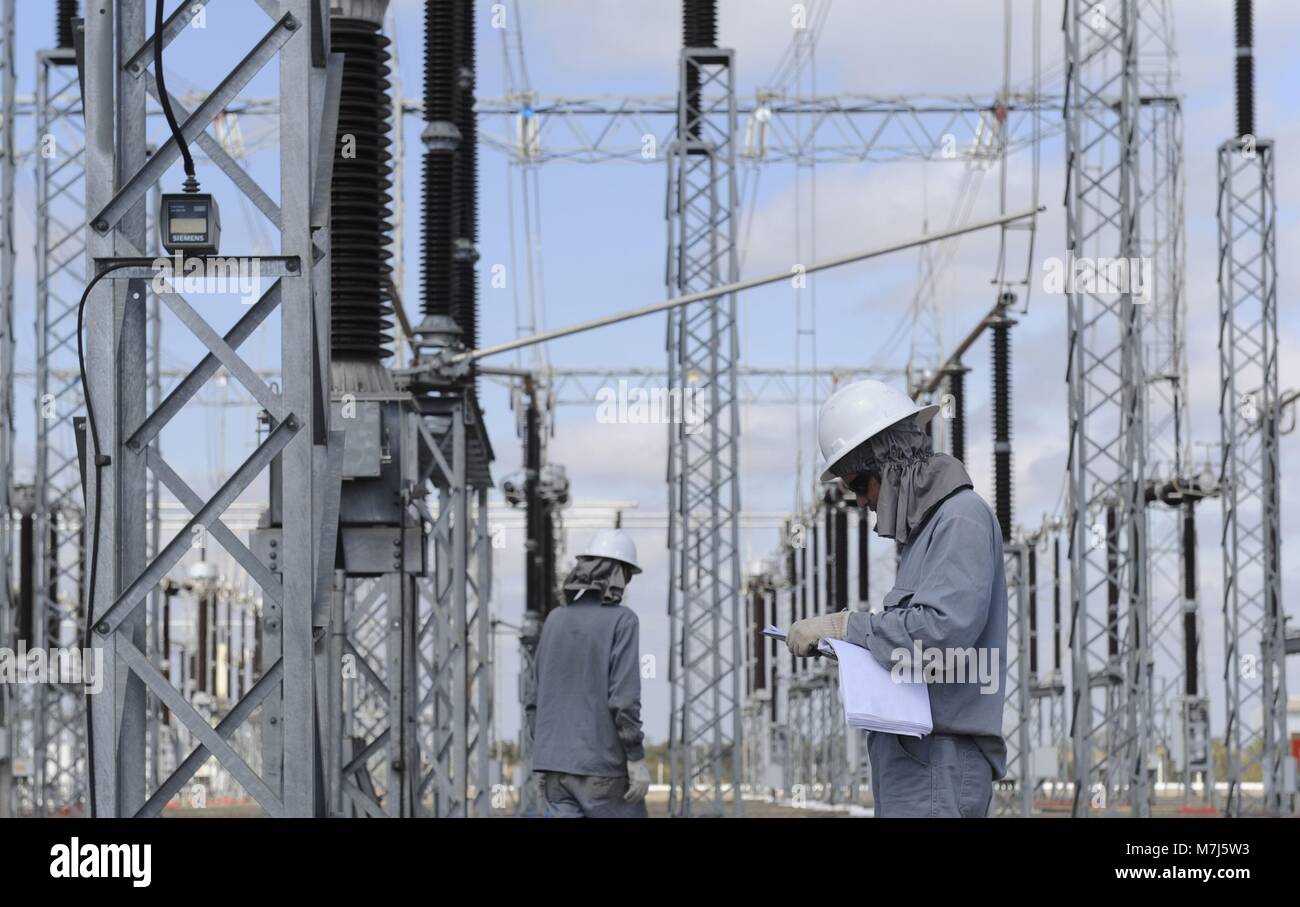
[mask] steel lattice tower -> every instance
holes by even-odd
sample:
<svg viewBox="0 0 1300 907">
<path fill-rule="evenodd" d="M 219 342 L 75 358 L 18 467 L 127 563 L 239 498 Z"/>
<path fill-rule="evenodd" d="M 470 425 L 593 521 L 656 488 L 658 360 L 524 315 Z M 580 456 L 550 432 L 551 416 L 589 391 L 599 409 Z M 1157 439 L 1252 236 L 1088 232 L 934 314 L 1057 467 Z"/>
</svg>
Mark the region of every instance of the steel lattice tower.
<svg viewBox="0 0 1300 907">
<path fill-rule="evenodd" d="M 1227 704 L 1228 814 L 1246 812 L 1241 786 L 1249 771 L 1259 769 L 1264 785 L 1264 809 L 1273 813 L 1283 808 L 1286 707 L 1284 624 L 1280 600 L 1277 402 L 1276 217 L 1272 141 L 1256 139 L 1253 155 L 1246 153 L 1246 143 L 1236 138 L 1221 145 L 1218 152 L 1220 273 L 1219 287 L 1224 598 Z"/>
<path fill-rule="evenodd" d="M 1278 359 L 1276 214 L 1273 142 L 1254 136 L 1251 3 L 1240 0 L 1237 4 L 1237 136 L 1218 148 L 1219 312 L 1221 467 L 1223 538 L 1227 777 L 1228 793 L 1225 809 L 1228 814 L 1289 812 L 1285 744 L 1286 738 L 1285 621 L 1281 601 L 1278 465 Z M 1262 777 L 1263 799 L 1246 803 L 1242 784 L 1257 770 Z"/>
<path fill-rule="evenodd" d="M 86 276 L 84 223 L 85 141 L 77 68 L 71 47 L 39 52 L 37 61 L 36 132 L 39 142 L 34 162 L 36 170 L 36 500 L 35 599 L 37 616 L 33 623 L 32 648 L 81 645 L 84 545 L 82 495 L 74 422 L 84 411 L 76 358 L 77 301 Z M 47 684 L 34 696 L 34 808 L 37 815 L 85 807 L 86 791 L 84 699 L 79 688 Z"/>
<path fill-rule="evenodd" d="M 14 65 L 15 47 L 14 2 L 0 0 L 0 168 L 0 647 L 15 648 L 21 620 L 10 601 L 13 582 L 9 565 L 16 564 L 12 527 L 13 457 L 13 399 L 14 371 L 13 268 L 14 264 L 13 231 L 15 152 L 13 123 L 15 107 L 15 80 Z M 16 697 L 7 689 L 0 688 L 0 818 L 13 816 L 13 760 L 18 747 Z"/>
<path fill-rule="evenodd" d="M 1147 752 L 1150 717 L 1144 478 L 1145 374 L 1142 357 L 1142 310 L 1128 284 L 1120 287 L 1084 281 L 1069 288 L 1069 412 L 1071 443 L 1069 464 L 1071 575 L 1072 722 L 1075 815 L 1128 808 L 1142 816 L 1148 812 Z M 1133 259 L 1139 256 L 1137 4 L 1132 0 L 1107 6 L 1070 0 L 1065 23 L 1067 90 L 1067 248 L 1073 258 Z"/>
<path fill-rule="evenodd" d="M 260 275 L 271 284 L 223 337 L 177 292 L 158 292 L 161 301 L 209 351 L 154 409 L 147 403 L 145 286 L 156 274 L 146 250 L 145 197 L 179 155 L 177 138 L 167 138 L 152 155 L 146 154 L 146 97 L 160 88 L 149 66 L 144 0 L 119 0 L 85 22 L 86 164 L 85 266 L 111 272 L 88 296 L 85 334 L 87 386 L 102 440 L 88 487 L 93 551 L 101 552 L 95 582 L 86 584 L 91 640 L 108 676 L 124 678 L 92 698 L 93 796 L 98 816 L 156 815 L 206 761 L 214 756 L 235 782 L 271 815 L 307 816 L 315 812 L 316 742 L 313 602 L 322 603 L 329 571 L 319 570 L 317 538 L 329 519 L 315 505 L 327 496 L 329 452 L 340 443 L 314 416 L 328 405 L 318 379 L 328 328 L 328 230 L 313 230 L 328 207 L 328 189 L 316 190 L 322 158 L 312 150 L 332 146 L 335 115 L 327 106 L 327 69 L 338 64 L 313 57 L 310 26 L 314 7 L 305 0 L 286 0 L 264 20 L 250 51 L 192 112 L 176 105 L 182 141 L 202 146 L 214 168 L 224 171 L 278 229 L 279 255 L 260 256 Z M 144 602 L 186 552 L 198 528 L 209 534 L 245 569 L 263 592 L 262 674 L 216 725 L 156 667 L 147 642 Z M 191 488 L 162 457 L 158 436 L 222 365 L 263 405 L 268 429 L 253 452 L 206 498 Z M 204 131 L 257 73 L 275 62 L 279 71 L 280 164 L 278 204 Z M 269 566 L 245 546 L 221 519 L 232 502 L 278 460 L 272 500 L 281 533 Z M 146 693 L 158 698 L 198 744 L 170 775 L 155 786 L 145 777 Z M 192 514 L 177 534 L 151 556 L 145 543 L 147 473 L 152 473 Z M 280 387 L 273 391 L 235 349 L 272 313 L 281 315 Z M 236 734 L 260 712 L 262 760 L 258 767 L 235 748 Z M 169 44 L 202 6 L 195 4 L 174 11 L 156 40 Z M 313 231 L 323 246 L 319 262 L 313 254 Z"/>
<path fill-rule="evenodd" d="M 1197 646 L 1199 633 L 1185 639 L 1190 621 L 1199 622 L 1196 598 L 1189 596 L 1184 581 L 1189 568 L 1183 544 L 1183 496 L 1197 486 L 1191 474 L 1186 331 L 1183 146 L 1182 114 L 1172 8 L 1168 0 L 1141 0 L 1138 7 L 1139 142 L 1142 152 L 1139 186 L 1140 247 L 1143 259 L 1150 262 L 1150 293 L 1143 339 L 1147 372 L 1146 456 L 1149 499 L 1162 497 L 1161 489 L 1180 488 L 1167 507 L 1155 502 L 1148 508 L 1148 546 L 1152 643 L 1155 659 L 1152 681 L 1152 718 L 1157 739 L 1170 754 L 1184 732 L 1191 730 L 1195 738 L 1208 740 L 1208 729 L 1199 718 L 1206 716 L 1204 697 L 1188 698 L 1188 668 L 1199 673 L 1200 654 L 1189 666 L 1187 645 Z M 1192 687 L 1203 690 L 1199 677 L 1191 679 Z M 1190 767 L 1184 750 L 1183 770 Z"/>
<path fill-rule="evenodd" d="M 1027 543 L 1007 541 L 1004 550 L 1004 568 L 1008 597 L 1008 637 L 1005 651 L 1006 667 L 1005 695 L 1002 728 L 1007 750 L 1008 777 L 1016 780 L 1015 789 L 995 790 L 991 808 L 993 815 L 1030 815 L 1033 803 L 1034 780 L 1030 766 L 1031 695 L 1029 668 L 1030 623 L 1028 615 Z"/>
<path fill-rule="evenodd" d="M 724 788 L 731 786 L 733 814 L 741 813 L 742 663 L 741 574 L 738 549 L 739 489 L 738 474 L 737 333 L 734 296 L 674 309 L 668 319 L 669 387 L 701 396 L 707 416 L 699 425 L 674 424 L 669 427 L 670 674 L 671 688 L 670 739 L 672 771 L 671 813 L 679 816 L 699 813 L 694 800 L 708 802 L 708 812 L 724 813 Z M 677 137 L 668 150 L 668 287 L 670 295 L 692 293 L 737 280 L 735 146 L 736 110 L 732 51 L 686 47 L 680 57 Z"/>
</svg>

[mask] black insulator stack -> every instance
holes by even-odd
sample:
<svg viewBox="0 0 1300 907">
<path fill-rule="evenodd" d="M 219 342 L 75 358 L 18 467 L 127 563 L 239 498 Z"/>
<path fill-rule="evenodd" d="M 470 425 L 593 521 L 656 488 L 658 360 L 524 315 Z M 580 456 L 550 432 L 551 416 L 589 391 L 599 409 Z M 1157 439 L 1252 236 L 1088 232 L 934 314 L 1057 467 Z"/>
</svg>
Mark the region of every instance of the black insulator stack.
<svg viewBox="0 0 1300 907">
<path fill-rule="evenodd" d="M 87 542 L 87 531 L 84 522 L 77 532 L 77 544 L 78 548 L 76 564 L 86 564 Z M 78 573 L 77 594 L 79 603 L 87 602 L 87 593 L 88 571 L 82 569 Z M 83 630 L 84 622 L 79 622 L 76 636 L 78 649 L 82 647 L 85 636 Z M 49 588 L 57 588 L 58 572 L 57 562 L 51 566 L 54 581 Z M 61 632 L 58 626 L 58 617 L 51 615 L 52 629 L 54 634 Z M 78 604 L 79 613 L 84 612 L 85 604 Z M 58 551 L 57 547 L 52 547 L 50 551 Z M 56 634 L 46 638 L 58 638 Z"/>
<path fill-rule="evenodd" d="M 460 144 L 455 154 L 457 165 L 454 192 L 456 202 L 455 299 L 455 314 L 465 345 L 472 349 L 478 347 L 478 294 L 476 265 L 478 237 L 477 142 L 476 114 L 474 110 L 476 60 L 473 0 L 458 0 L 462 12 L 457 18 L 457 88 L 454 121 L 461 135 Z"/>
<path fill-rule="evenodd" d="M 1195 501 L 1187 500 L 1182 505 L 1182 535 L 1184 576 L 1183 577 L 1183 596 L 1186 601 L 1193 602 L 1197 599 L 1196 529 L 1195 516 Z"/>
<path fill-rule="evenodd" d="M 59 562 L 57 557 L 47 558 L 48 564 L 46 575 L 47 589 L 53 595 L 59 590 L 60 582 Z M 58 551 L 59 538 L 58 529 L 58 520 L 57 516 L 49 520 L 46 536 L 47 551 L 54 552 Z M 52 610 L 46 613 L 45 631 L 47 640 L 56 640 L 60 638 L 57 622 L 58 618 Z M 78 598 L 78 602 L 84 602 L 85 598 Z M 82 593 L 79 587 L 78 594 Z"/>
<path fill-rule="evenodd" d="M 74 37 L 73 20 L 78 17 L 79 13 L 77 0 L 57 0 L 56 11 L 56 33 L 57 47 L 61 49 L 72 49 L 74 45 Z"/>
<path fill-rule="evenodd" d="M 762 633 L 765 617 L 765 601 L 763 589 L 755 583 L 751 592 L 751 637 L 754 662 L 752 673 L 747 672 L 750 682 L 750 692 L 766 688 L 766 661 L 765 638 Z"/>
<path fill-rule="evenodd" d="M 556 539 L 554 510 L 549 506 L 545 509 L 542 521 L 542 536 L 540 541 L 542 546 L 542 574 L 545 585 L 545 615 L 559 606 L 558 581 L 556 559 Z"/>
<path fill-rule="evenodd" d="M 824 530 L 826 550 L 826 562 L 825 593 L 826 609 L 828 613 L 835 610 L 834 604 L 837 598 L 836 581 L 838 573 L 838 565 L 835 560 L 838 550 L 835 533 L 837 528 L 835 523 L 834 498 L 829 491 L 823 498 L 824 518 Z"/>
<path fill-rule="evenodd" d="M 344 56 L 338 125 L 340 150 L 332 171 L 331 232 L 331 347 L 334 358 L 375 361 L 390 356 L 392 302 L 390 293 L 392 224 L 392 161 L 389 132 L 392 125 L 392 103 L 390 93 L 388 39 L 381 34 L 379 24 L 364 19 L 335 16 L 330 19 L 331 50 Z"/>
<path fill-rule="evenodd" d="M 1185 694 L 1190 697 L 1198 696 L 1198 635 L 1195 603 L 1197 594 L 1196 585 L 1196 532 L 1194 502 L 1189 501 L 1182 504 L 1182 537 L 1184 576 L 1184 662 Z"/>
<path fill-rule="evenodd" d="M 1011 539 L 1013 511 L 1011 436 L 1011 387 L 1010 376 L 1011 366 L 1010 327 L 1014 322 L 1002 315 L 992 323 L 994 453 L 995 509 L 1004 541 Z"/>
<path fill-rule="evenodd" d="M 965 459 L 965 442 L 966 436 L 965 419 L 964 379 L 967 369 L 957 366 L 948 371 L 948 389 L 952 399 L 953 410 L 951 423 L 952 451 L 952 456 L 958 460 L 964 463 Z"/>
<path fill-rule="evenodd" d="M 162 588 L 162 657 L 169 660 L 171 656 L 171 603 L 179 586 L 169 583 Z"/>
<path fill-rule="evenodd" d="M 21 515 L 19 539 L 19 612 L 17 624 L 18 639 L 30 641 L 34 640 L 35 621 L 37 616 L 34 593 L 35 563 L 35 522 L 33 513 L 25 512 Z"/>
<path fill-rule="evenodd" d="M 454 315 L 454 218 L 453 191 L 456 160 L 452 150 L 426 148 L 423 159 L 422 190 L 422 311 L 426 317 Z M 456 21 L 461 14 L 461 2 L 426 4 L 425 34 L 424 119 L 426 123 L 452 124 L 455 118 L 458 84 L 456 55 L 457 35 Z"/>
<path fill-rule="evenodd" d="M 859 512 L 858 523 L 858 602 L 865 605 L 869 599 L 869 576 L 870 570 L 869 531 L 867 511 L 863 510 Z"/>
<path fill-rule="evenodd" d="M 716 0 L 683 0 L 683 46 L 688 48 L 709 47 L 716 47 L 717 33 Z"/>
<path fill-rule="evenodd" d="M 834 533 L 834 593 L 831 610 L 837 612 L 848 608 L 848 514 L 847 509 L 841 507 L 835 510 Z"/>
<path fill-rule="evenodd" d="M 1037 585 L 1037 540 L 1034 544 L 1029 546 L 1027 554 L 1028 586 L 1029 635 L 1029 671 L 1031 675 L 1036 676 L 1038 672 L 1038 608 Z"/>
<path fill-rule="evenodd" d="M 1235 0 L 1235 88 L 1237 136 L 1255 135 L 1254 112 L 1253 22 L 1253 0 Z"/>
<path fill-rule="evenodd" d="M 558 604 L 554 595 L 555 584 L 553 519 L 549 502 L 543 499 L 540 486 L 542 463 L 542 433 L 544 429 L 536 394 L 529 395 L 525 416 L 525 482 L 524 487 L 526 531 L 525 553 L 526 609 L 537 613 L 542 621 Z"/>
<path fill-rule="evenodd" d="M 1062 629 L 1061 594 L 1062 590 L 1061 573 L 1061 560 L 1060 539 L 1059 535 L 1053 535 L 1053 667 L 1056 672 L 1060 672 L 1062 665 Z"/>
<path fill-rule="evenodd" d="M 208 593 L 203 593 L 199 596 L 198 607 L 197 636 L 196 650 L 197 662 L 195 668 L 196 689 L 202 692 L 208 692 L 209 658 L 209 636 L 211 628 L 210 624 L 211 620 L 210 611 L 212 604 Z"/>
<path fill-rule="evenodd" d="M 688 48 L 717 47 L 716 22 L 717 21 L 715 0 L 683 0 L 683 47 Z M 700 139 L 700 118 L 696 114 L 700 109 L 700 90 L 698 70 L 688 67 L 686 73 L 686 81 L 687 109 L 692 112 L 687 127 L 690 138 Z"/>
<path fill-rule="evenodd" d="M 1142 590 L 1143 570 L 1131 569 L 1128 576 L 1128 591 L 1131 601 L 1138 600 Z M 1140 535 L 1138 525 L 1134 522 L 1128 526 L 1127 538 L 1128 552 L 1139 550 Z M 1141 633 L 1145 631 L 1141 621 L 1133 623 L 1130 636 L 1135 650 L 1139 650 L 1143 644 Z"/>
<path fill-rule="evenodd" d="M 1118 580 L 1119 568 L 1119 541 L 1117 527 L 1118 518 L 1116 506 L 1111 504 L 1106 507 L 1106 550 L 1107 572 L 1107 621 L 1108 655 L 1113 658 L 1119 651 L 1119 608 L 1120 588 Z"/>
<path fill-rule="evenodd" d="M 254 631 L 253 672 L 255 676 L 259 676 L 263 673 L 264 633 L 264 623 L 260 613 L 254 613 Z"/>
<path fill-rule="evenodd" d="M 809 615 L 808 610 L 807 585 L 807 571 L 808 567 L 807 560 L 808 549 L 806 535 L 803 543 L 800 547 L 797 568 L 797 583 L 799 606 L 799 613 L 797 619 L 807 619 Z M 804 666 L 797 660 L 796 664 L 801 671 Z"/>
</svg>

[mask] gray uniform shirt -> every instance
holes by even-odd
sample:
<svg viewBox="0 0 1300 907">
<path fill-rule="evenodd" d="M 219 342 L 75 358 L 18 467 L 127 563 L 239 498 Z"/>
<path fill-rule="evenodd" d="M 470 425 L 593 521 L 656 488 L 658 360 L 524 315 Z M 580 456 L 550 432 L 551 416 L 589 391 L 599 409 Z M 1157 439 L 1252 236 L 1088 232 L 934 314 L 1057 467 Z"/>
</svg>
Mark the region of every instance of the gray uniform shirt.
<svg viewBox="0 0 1300 907">
<path fill-rule="evenodd" d="M 644 759 L 643 736 L 640 717 L 639 623 L 635 613 L 622 605 L 601 605 L 594 593 L 587 593 L 594 600 L 588 604 L 583 598 L 552 611 L 545 621 L 537 653 L 537 707 L 535 729 L 534 769 L 574 774 L 620 777 L 626 776 L 626 761 Z"/>
<path fill-rule="evenodd" d="M 991 765 L 996 779 L 1006 773 L 1006 746 L 1001 732 L 1006 674 L 1007 596 L 1001 532 L 994 512 L 974 490 L 966 488 L 953 493 L 940 504 L 902 550 L 895 583 L 878 612 L 853 611 L 848 620 L 847 640 L 870 650 L 879 663 L 888 668 L 915 661 L 915 644 L 920 642 L 923 667 L 930 647 L 943 654 L 945 671 L 941 683 L 927 678 L 935 734 L 971 735 Z M 897 652 L 905 649 L 906 660 Z"/>
</svg>

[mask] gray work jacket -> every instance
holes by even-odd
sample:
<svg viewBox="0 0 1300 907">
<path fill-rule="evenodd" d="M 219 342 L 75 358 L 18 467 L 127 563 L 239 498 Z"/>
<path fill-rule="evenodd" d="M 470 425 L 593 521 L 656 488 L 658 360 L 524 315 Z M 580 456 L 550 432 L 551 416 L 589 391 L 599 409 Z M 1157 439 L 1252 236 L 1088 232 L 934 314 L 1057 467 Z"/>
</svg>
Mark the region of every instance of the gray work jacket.
<svg viewBox="0 0 1300 907">
<path fill-rule="evenodd" d="M 847 641 L 868 649 L 883 666 L 907 671 L 907 678 L 927 681 L 935 734 L 971 735 L 993 768 L 995 779 L 1006 773 L 1006 749 L 1002 728 L 1007 662 L 1007 596 L 1002 538 L 997 518 L 987 503 L 971 488 L 963 488 L 943 500 L 902 549 L 895 584 L 878 612 L 853 611 L 848 619 Z M 921 650 L 921 671 L 912 672 L 918 642 Z M 925 673 L 926 662 L 935 667 L 935 673 Z"/>
<path fill-rule="evenodd" d="M 621 605 L 602 605 L 592 592 L 585 593 L 594 599 L 590 604 L 582 598 L 552 611 L 545 621 L 537 653 L 537 707 L 535 729 L 534 769 L 538 770 L 611 777 L 626 776 L 626 761 L 644 759 L 643 736 L 640 715 L 639 624 L 635 612 Z"/>
</svg>

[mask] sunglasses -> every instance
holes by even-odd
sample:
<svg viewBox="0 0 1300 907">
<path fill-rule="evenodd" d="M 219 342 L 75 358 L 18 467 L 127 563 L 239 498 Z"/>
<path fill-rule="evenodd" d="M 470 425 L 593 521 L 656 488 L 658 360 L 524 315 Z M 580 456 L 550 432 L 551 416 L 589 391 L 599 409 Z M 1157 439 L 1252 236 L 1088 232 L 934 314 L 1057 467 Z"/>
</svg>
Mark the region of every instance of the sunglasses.
<svg viewBox="0 0 1300 907">
<path fill-rule="evenodd" d="M 875 474 L 868 471 L 864 471 L 857 474 L 851 481 L 843 480 L 847 488 L 856 494 L 862 496 L 867 496 L 869 483 Z"/>
</svg>

